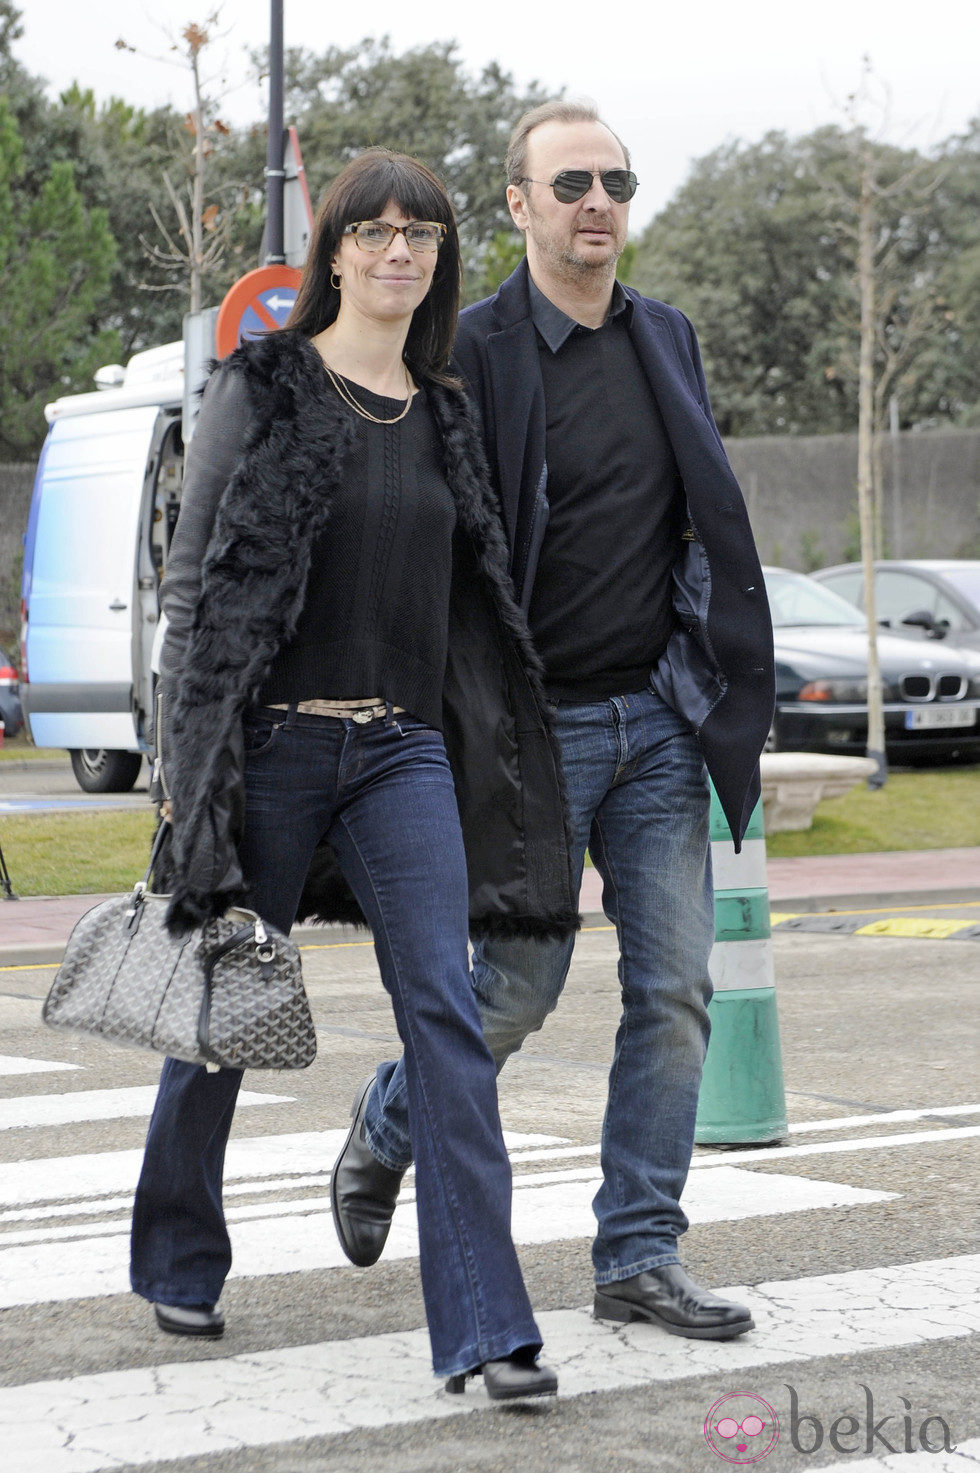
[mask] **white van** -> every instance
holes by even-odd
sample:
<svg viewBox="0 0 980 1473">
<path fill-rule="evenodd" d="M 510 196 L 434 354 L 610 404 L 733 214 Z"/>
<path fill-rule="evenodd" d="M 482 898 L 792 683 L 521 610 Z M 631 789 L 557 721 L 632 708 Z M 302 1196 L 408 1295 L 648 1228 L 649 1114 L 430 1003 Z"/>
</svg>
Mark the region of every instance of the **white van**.
<svg viewBox="0 0 980 1473">
<path fill-rule="evenodd" d="M 86 792 L 126 791 L 134 785 L 150 746 L 152 701 L 151 654 L 159 621 L 159 588 L 179 507 L 183 470 L 184 342 L 177 342 L 134 355 L 127 367 L 99 370 L 99 391 L 61 398 L 45 408 L 50 427 L 37 470 L 26 536 L 22 593 L 21 697 L 29 732 L 36 746 L 68 748 L 77 781 Z"/>
</svg>

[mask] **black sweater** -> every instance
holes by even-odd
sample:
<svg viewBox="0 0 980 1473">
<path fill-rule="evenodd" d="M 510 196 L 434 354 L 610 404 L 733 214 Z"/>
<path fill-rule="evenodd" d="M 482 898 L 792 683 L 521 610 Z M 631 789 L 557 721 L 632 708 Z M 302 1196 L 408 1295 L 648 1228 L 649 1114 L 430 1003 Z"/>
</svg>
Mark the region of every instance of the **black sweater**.
<svg viewBox="0 0 980 1473">
<path fill-rule="evenodd" d="M 382 698 L 441 730 L 455 508 L 440 462 L 438 441 L 424 390 L 419 390 L 405 419 L 381 426 L 357 416 L 355 440 L 346 460 L 329 522 L 313 547 L 304 607 L 293 638 L 278 652 L 259 697 L 264 704 L 320 698 Z M 382 419 L 393 419 L 402 405 L 351 383 L 350 391 L 367 410 Z M 325 393 L 334 393 L 325 377 Z"/>
</svg>

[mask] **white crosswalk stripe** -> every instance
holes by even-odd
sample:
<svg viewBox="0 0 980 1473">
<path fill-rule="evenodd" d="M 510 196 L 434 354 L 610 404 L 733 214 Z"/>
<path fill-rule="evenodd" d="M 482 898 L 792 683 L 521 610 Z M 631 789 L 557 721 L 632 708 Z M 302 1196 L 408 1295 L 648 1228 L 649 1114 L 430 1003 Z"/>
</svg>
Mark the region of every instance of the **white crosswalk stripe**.
<svg viewBox="0 0 980 1473">
<path fill-rule="evenodd" d="M 157 1459 L 164 1448 L 172 1459 L 467 1414 L 488 1405 L 481 1389 L 453 1398 L 435 1389 L 429 1366 L 427 1336 L 420 1331 L 296 1347 L 193 1364 L 173 1364 L 22 1386 L 0 1392 L 0 1441 L 19 1473 L 94 1473 Z M 587 1309 L 546 1312 L 539 1319 L 565 1398 L 722 1373 L 731 1379 L 752 1368 L 965 1336 L 980 1331 L 980 1255 L 783 1281 L 721 1291 L 750 1304 L 758 1327 L 751 1336 L 729 1343 L 675 1339 L 646 1324 L 616 1328 L 593 1320 Z"/>
<path fill-rule="evenodd" d="M 0 1307 L 123 1293 L 127 1291 L 128 1220 L 104 1223 L 9 1231 L 0 1237 Z M 346 1266 L 333 1228 L 326 1196 L 282 1203 L 230 1207 L 226 1216 L 233 1227 L 234 1259 L 232 1277 L 311 1271 Z M 693 1176 L 684 1204 L 691 1221 L 712 1222 L 886 1200 L 892 1195 L 833 1183 L 719 1167 Z M 556 1239 L 589 1238 L 595 1233 L 591 1203 L 600 1179 L 595 1169 L 572 1181 L 553 1181 L 548 1174 L 515 1177 L 512 1230 L 518 1244 L 545 1243 Z M 418 1240 L 415 1209 L 410 1193 L 397 1209 L 385 1253 L 386 1261 L 418 1257 Z"/>
<path fill-rule="evenodd" d="M 49 1061 L 6 1055 L 0 1055 L 0 1076 L 6 1076 L 47 1073 L 77 1070 L 80 1066 L 72 1063 Z"/>
<path fill-rule="evenodd" d="M 904 1452 L 878 1459 L 862 1459 L 857 1462 L 847 1461 L 846 1466 L 848 1473 L 928 1473 L 965 1473 L 980 1467 L 980 1438 L 958 1443 L 950 1453 L 921 1451 Z"/>
<path fill-rule="evenodd" d="M 170 1364 L 164 1337 L 155 1347 L 161 1364 L 8 1387 L 0 1392 L 0 1444 L 11 1473 L 101 1473 L 155 1462 L 163 1446 L 176 1459 L 465 1415 L 489 1406 L 481 1386 L 450 1398 L 432 1381 L 427 1332 L 419 1330 Z M 758 1329 L 748 1337 L 727 1343 L 670 1338 L 650 1325 L 611 1326 L 593 1321 L 588 1307 L 539 1314 L 549 1360 L 560 1370 L 563 1399 L 703 1376 L 737 1384 L 743 1370 L 967 1337 L 980 1330 L 979 1255 L 801 1278 L 721 1291 L 752 1305 Z M 0 1172 L 0 1309 L 128 1294 L 128 1215 L 142 1154 L 136 1149 L 12 1160 Z M 980 1136 L 980 1125 L 952 1123 L 980 1112 L 975 1104 L 797 1122 L 792 1144 L 769 1149 L 697 1152 L 683 1203 L 693 1224 L 721 1223 L 830 1209 L 859 1210 L 899 1194 L 823 1179 L 855 1152 L 927 1150 Z M 346 1133 L 340 1128 L 235 1138 L 226 1161 L 226 1207 L 234 1245 L 234 1278 L 347 1269 L 328 1207 L 330 1167 Z M 514 1169 L 514 1239 L 525 1245 L 590 1238 L 595 1233 L 591 1202 L 600 1181 L 597 1143 L 581 1145 L 553 1135 L 506 1133 Z M 67 1147 L 73 1125 L 148 1116 L 155 1088 L 76 1090 L 66 1078 L 60 1092 L 0 1100 L 0 1130 L 59 1129 Z M 846 1462 L 860 1473 L 914 1473 L 926 1456 L 932 1473 L 951 1473 L 980 1460 L 980 1442 L 962 1444 L 951 1463 L 940 1453 Z M 419 1253 L 411 1177 L 396 1212 L 384 1262 L 413 1261 Z M 245 1108 L 273 1104 L 287 1123 L 291 1096 L 249 1090 L 239 1097 Z M 10 1076 L 78 1069 L 35 1059 L 5 1070 Z M 810 1158 L 819 1169 L 815 1177 L 804 1174 Z"/>
<path fill-rule="evenodd" d="M 21 1129 L 68 1125 L 83 1122 L 114 1120 L 129 1117 L 150 1116 L 157 1093 L 155 1086 L 108 1090 L 82 1091 L 51 1096 L 34 1096 L 0 1101 L 0 1129 Z M 291 1097 L 242 1091 L 239 1097 L 239 1106 L 269 1105 L 289 1102 Z"/>
</svg>

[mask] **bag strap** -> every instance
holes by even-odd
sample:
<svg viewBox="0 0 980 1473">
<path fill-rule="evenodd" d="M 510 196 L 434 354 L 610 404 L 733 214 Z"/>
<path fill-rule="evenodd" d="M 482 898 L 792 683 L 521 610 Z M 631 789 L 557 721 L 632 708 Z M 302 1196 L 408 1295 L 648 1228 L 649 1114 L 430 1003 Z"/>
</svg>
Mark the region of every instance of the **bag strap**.
<svg viewBox="0 0 980 1473">
<path fill-rule="evenodd" d="M 160 822 L 154 838 L 146 870 L 142 878 L 133 889 L 145 892 L 148 888 L 153 870 L 163 850 L 165 844 L 172 833 L 172 824 L 167 819 Z"/>
</svg>

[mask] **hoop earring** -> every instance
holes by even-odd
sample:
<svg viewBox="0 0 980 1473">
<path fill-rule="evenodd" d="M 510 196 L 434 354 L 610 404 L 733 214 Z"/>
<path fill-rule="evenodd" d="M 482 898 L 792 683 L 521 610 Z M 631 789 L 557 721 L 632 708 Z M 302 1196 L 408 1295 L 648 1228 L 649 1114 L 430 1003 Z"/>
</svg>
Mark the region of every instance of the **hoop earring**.
<svg viewBox="0 0 980 1473">
<path fill-rule="evenodd" d="M 331 286 L 339 293 L 343 277 L 335 271 L 331 273 L 330 280 Z"/>
</svg>

